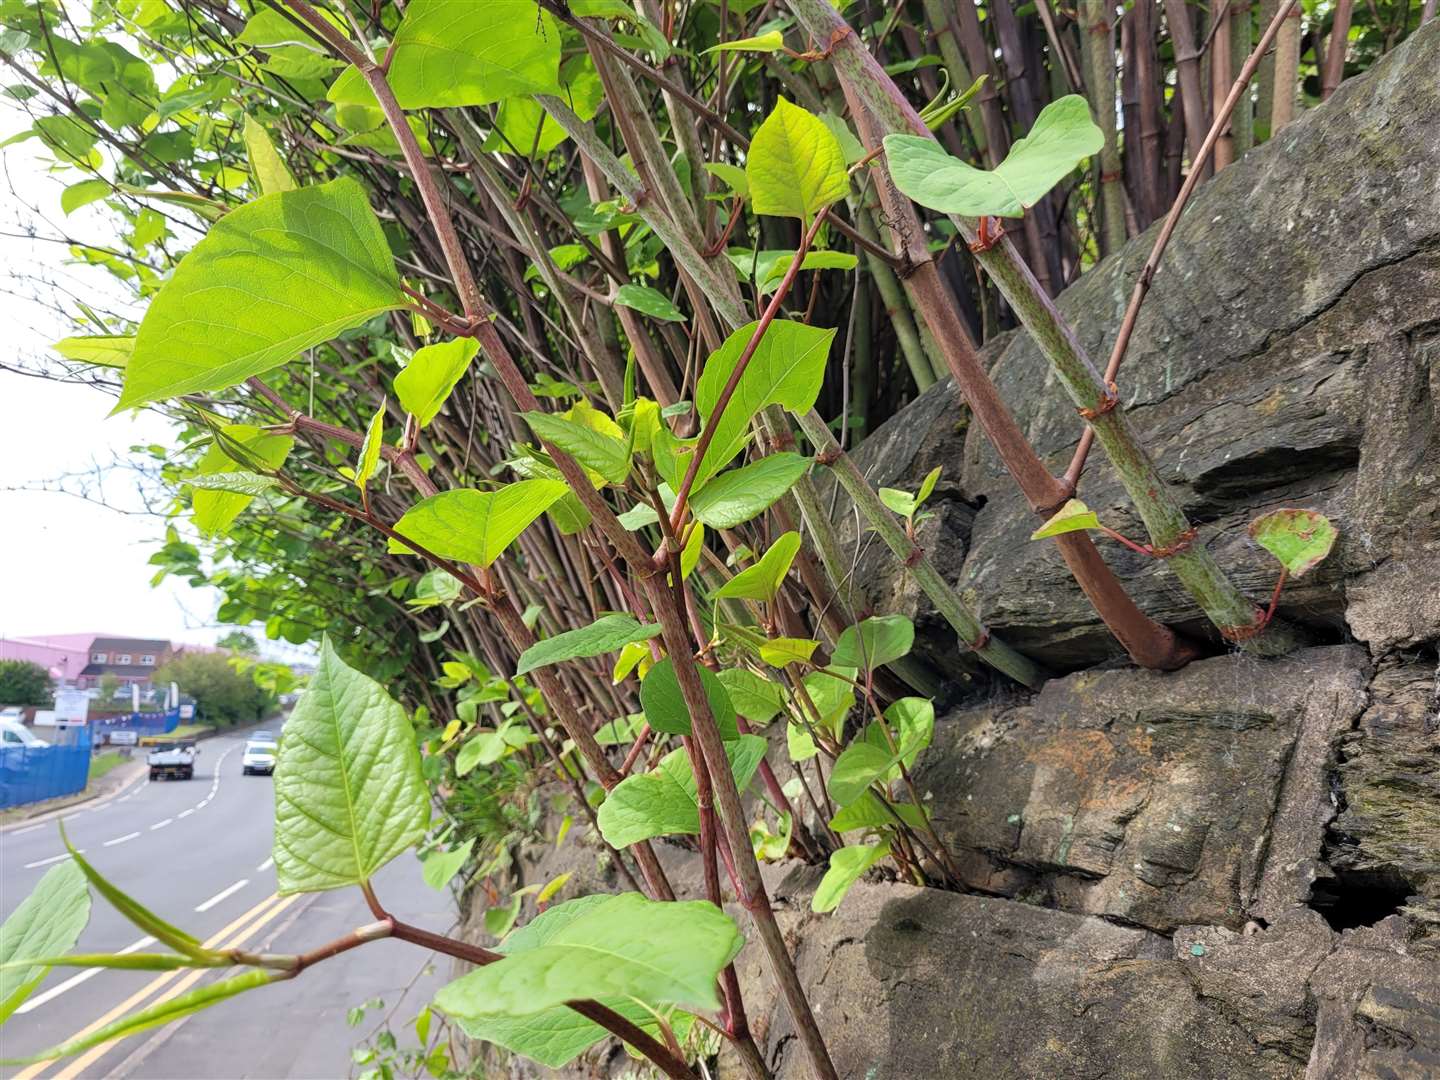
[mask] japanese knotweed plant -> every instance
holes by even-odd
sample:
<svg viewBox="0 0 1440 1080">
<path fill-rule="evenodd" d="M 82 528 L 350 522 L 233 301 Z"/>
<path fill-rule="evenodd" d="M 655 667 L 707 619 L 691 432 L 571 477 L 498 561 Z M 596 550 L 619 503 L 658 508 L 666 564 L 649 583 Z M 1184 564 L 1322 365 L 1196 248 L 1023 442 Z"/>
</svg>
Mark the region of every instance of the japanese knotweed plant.
<svg viewBox="0 0 1440 1080">
<path fill-rule="evenodd" d="M 723 908 L 727 887 L 772 968 L 813 1074 L 837 1075 L 760 875 L 759 861 L 794 855 L 829 865 L 811 906 L 828 912 L 872 866 L 924 885 L 964 885 L 912 778 L 936 720 L 910 661 L 915 628 L 905 617 L 861 612 L 814 472 L 828 467 L 862 516 L 978 659 L 1027 687 L 1044 681 L 1041 666 L 992 635 L 918 544 L 935 473 L 914 493 L 872 488 L 816 407 L 837 366 L 837 328 L 814 325 L 821 284 L 866 263 L 885 286 L 914 372 L 947 370 L 1096 609 L 1137 663 L 1174 668 L 1197 651 L 1134 607 L 1067 506 L 1081 475 L 1051 476 L 988 378 L 911 200 L 949 216 L 1054 365 L 1152 531 L 1147 553 L 1165 558 L 1225 635 L 1282 650 L 1293 637 L 1233 587 L 1193 537 L 1103 381 L 1000 231 L 998 219 L 1023 216 L 1103 144 L 1083 98 L 1063 97 L 988 171 L 939 151 L 930 132 L 966 104 L 959 96 L 918 114 L 830 3 L 799 0 L 789 5 L 820 49 L 785 49 L 790 24 L 719 44 L 719 101 L 732 53 L 834 67 L 834 110 L 803 80 L 746 136 L 689 88 L 636 55 L 670 56 L 672 30 L 655 5 L 598 0 L 417 0 L 360 25 L 354 11 L 288 0 L 214 24 L 260 60 L 260 85 L 289 107 L 283 150 L 260 119 L 233 108 L 246 166 L 205 163 L 214 184 L 140 194 L 194 214 L 205 232 L 165 278 L 134 270 L 150 305 L 135 334 L 67 338 L 69 358 L 124 369 L 119 408 L 162 406 L 186 417 L 188 447 L 167 469 L 203 534 L 221 536 L 255 503 L 280 535 L 247 559 L 300 562 L 367 529 L 385 542 L 339 587 L 316 562 L 313 599 L 260 612 L 277 635 L 305 641 L 317 608 L 367 597 L 366 616 L 405 596 L 418 646 L 445 641 L 411 715 L 387 692 L 392 656 L 362 617 L 346 627 L 348 664 L 331 645 L 280 745 L 275 863 L 283 892 L 361 887 L 376 921 L 300 956 L 264 957 L 196 941 L 116 890 L 80 856 L 43 879 L 36 902 L 74 915 L 41 930 L 28 906 L 5 925 L 3 1009 L 57 965 L 239 968 L 241 972 L 50 1052 L 72 1053 L 279 979 L 382 936 L 398 937 L 479 965 L 436 995 L 435 1008 L 470 1034 L 557 1068 L 613 1034 L 670 1076 L 689 1076 L 703 1032 L 725 1038 L 753 1078 L 767 1076 L 733 966 L 742 934 Z M 502 942 L 493 951 L 398 923 L 368 885 L 378 867 L 419 844 L 432 885 L 488 878 L 513 827 L 535 828 L 500 809 L 528 771 L 565 782 L 633 891 L 566 900 L 514 929 L 528 896 L 549 904 L 565 882 L 495 894 L 485 924 Z M 71 956 L 92 886 L 172 951 L 119 957 Z M 1322 557 L 1328 523 L 1256 527 L 1293 575 Z M 660 838 L 692 848 L 702 864 L 705 900 L 679 901 L 651 846 Z M 552 198 L 547 154 L 570 141 L 585 185 L 580 202 Z M 97 126 L 144 127 L 124 106 L 150 93 L 139 83 L 79 114 Z M 497 299 L 476 272 L 477 235 L 496 235 L 509 266 Z M 159 557 L 160 571 L 199 575 L 196 549 L 173 536 Z M 99 169 L 73 130 L 37 126 L 78 168 Z M 168 117 L 205 106 L 215 89 L 201 80 L 164 105 Z M 665 139 L 630 72 L 656 86 L 672 123 Z M 156 151 L 117 135 L 112 145 L 148 169 Z M 738 160 L 709 160 L 695 119 Z M 575 276 L 582 263 L 603 268 L 607 292 Z M 448 820 L 431 821 L 430 789 L 440 791 Z M 48 23 L 16 29 L 47 48 Z M 92 176 L 70 202 L 105 196 Z M 228 196 L 229 168 L 255 197 Z M 738 228 L 754 234 L 754 247 L 728 248 Z M 504 448 L 472 468 L 473 445 Z M 58 51 L 61 74 L 92 77 Z M 451 423 L 469 393 L 468 428 Z M 685 359 L 678 385 L 664 356 Z"/>
</svg>

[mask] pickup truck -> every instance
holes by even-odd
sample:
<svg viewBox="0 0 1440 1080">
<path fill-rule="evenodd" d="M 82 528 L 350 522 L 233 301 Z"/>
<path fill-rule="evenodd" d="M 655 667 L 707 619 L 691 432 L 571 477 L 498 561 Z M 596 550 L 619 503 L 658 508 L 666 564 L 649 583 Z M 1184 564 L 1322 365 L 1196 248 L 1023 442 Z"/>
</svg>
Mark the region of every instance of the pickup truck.
<svg viewBox="0 0 1440 1080">
<path fill-rule="evenodd" d="M 200 752 L 193 743 L 178 742 L 163 744 L 152 749 L 148 756 L 149 774 L 150 780 L 154 781 L 162 778 L 176 778 L 188 780 L 194 776 L 194 759 Z"/>
</svg>

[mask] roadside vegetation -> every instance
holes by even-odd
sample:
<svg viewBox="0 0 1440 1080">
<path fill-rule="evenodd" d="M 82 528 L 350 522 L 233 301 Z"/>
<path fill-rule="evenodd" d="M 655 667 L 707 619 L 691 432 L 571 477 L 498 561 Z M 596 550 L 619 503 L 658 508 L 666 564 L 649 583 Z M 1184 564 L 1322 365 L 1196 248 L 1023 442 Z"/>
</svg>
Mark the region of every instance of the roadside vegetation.
<svg viewBox="0 0 1440 1080">
<path fill-rule="evenodd" d="M 1131 663 L 1166 670 L 1229 647 L 1271 657 L 1302 645 L 1306 631 L 1276 615 L 1285 585 L 1327 557 L 1337 530 L 1304 507 L 1258 517 L 1252 539 L 1275 556 L 1273 587 L 1250 596 L 1208 549 L 1126 416 L 1121 367 L 1147 291 L 1169 287 L 1164 243 L 1197 183 L 1268 137 L 1414 28 L 1403 4 L 1237 7 L 1207 31 L 1201 7 L 1180 2 L 1131 8 L 1117 43 L 1118 8 L 733 0 L 485 0 L 100 3 L 88 27 L 50 0 L 4 0 L 0 52 L 67 187 L 67 211 L 99 206 L 121 236 L 70 249 L 132 287 L 145 312 L 138 324 L 83 306 L 59 351 L 71 374 L 176 420 L 174 445 L 139 448 L 144 472 L 173 509 L 155 571 L 221 590 L 220 621 L 263 624 L 269 638 L 319 646 L 319 665 L 286 727 L 276 770 L 275 867 L 282 893 L 359 888 L 373 920 L 297 956 L 211 949 L 119 889 L 82 853 L 52 869 L 3 929 L 0 1020 L 55 966 L 224 969 L 223 977 L 39 1055 L 63 1057 L 302 973 L 387 936 L 473 964 L 416 1019 L 417 1051 L 375 1046 L 369 1069 L 459 1070 L 454 1034 L 558 1068 L 614 1036 L 665 1076 L 696 1080 L 723 1048 L 752 1080 L 770 1075 L 733 962 L 744 947 L 763 955 L 813 1075 L 836 1077 L 826 1040 L 773 909 L 760 864 L 792 859 L 824 868 L 812 910 L 832 912 L 866 873 L 945 890 L 961 880 L 911 774 L 935 733 L 934 681 L 912 653 L 916 629 L 903 614 L 868 611 L 834 517 L 859 519 L 946 621 L 979 689 L 1038 688 L 1053 666 L 993 633 L 923 547 L 924 525 L 948 483 L 943 465 L 914 490 L 874 489 L 846 451 L 920 390 L 952 377 L 956 424 L 978 424 L 1035 512 L 1033 543 L 1053 545 Z M 982 345 L 1021 326 L 1035 339 L 1074 415 L 1075 454 L 1059 473 L 1041 461 L 988 375 Z M 276 670 L 243 657 L 187 653 L 154 674 L 196 698 L 206 723 L 259 720 L 288 686 Z M 1154 221 L 1149 260 L 1101 355 L 1088 355 L 1051 298 Z M 378 868 L 415 849 L 433 886 L 484 895 L 493 947 L 404 924 L 370 885 Z M 517 840 L 589 832 L 624 891 L 566 897 L 566 879 L 506 890 L 504 873 Z M 1187 637 L 1138 609 L 1101 553 L 1116 543 L 1161 563 L 1211 626 Z M 71 955 L 95 890 L 165 948 L 122 956 Z M 1083 503 L 1086 470 L 1102 461 L 1122 480 L 1139 524 L 1128 536 Z M 655 851 L 664 842 L 694 858 L 702 895 L 680 897 Z"/>
</svg>

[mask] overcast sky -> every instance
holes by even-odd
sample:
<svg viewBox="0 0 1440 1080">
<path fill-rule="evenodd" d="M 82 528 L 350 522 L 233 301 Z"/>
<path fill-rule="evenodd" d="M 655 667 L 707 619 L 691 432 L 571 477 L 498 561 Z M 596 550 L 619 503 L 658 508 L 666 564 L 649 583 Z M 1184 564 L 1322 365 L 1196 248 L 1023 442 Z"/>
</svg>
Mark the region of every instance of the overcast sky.
<svg viewBox="0 0 1440 1080">
<path fill-rule="evenodd" d="M 60 384 L 0 370 L 0 636 L 93 631 L 209 644 L 224 631 L 212 626 L 217 594 L 171 579 L 152 589 L 148 558 L 164 535 L 164 522 L 146 514 L 127 515 L 67 494 L 16 490 L 40 486 L 70 472 L 97 471 L 107 501 L 125 509 L 140 510 L 134 477 L 107 467 L 133 444 L 169 443 L 168 424 L 155 414 L 106 418 L 114 399 L 91 387 Z M 43 282 L 56 281 L 88 301 L 124 307 L 123 291 L 102 272 L 66 266 L 66 246 L 15 236 L 28 220 L 52 237 L 62 228 L 73 237 L 103 244 L 111 234 L 99 203 L 65 218 L 57 201 L 65 183 L 79 178 L 72 170 L 65 181 L 51 174 L 41 143 L 32 140 L 0 149 L 0 298 L 0 347 L 7 365 L 44 357 L 48 344 L 71 332 L 62 313 L 47 309 L 33 297 L 36 292 L 64 305 L 67 298 Z M 28 126 L 26 115 L 0 102 L 0 141 Z"/>
</svg>

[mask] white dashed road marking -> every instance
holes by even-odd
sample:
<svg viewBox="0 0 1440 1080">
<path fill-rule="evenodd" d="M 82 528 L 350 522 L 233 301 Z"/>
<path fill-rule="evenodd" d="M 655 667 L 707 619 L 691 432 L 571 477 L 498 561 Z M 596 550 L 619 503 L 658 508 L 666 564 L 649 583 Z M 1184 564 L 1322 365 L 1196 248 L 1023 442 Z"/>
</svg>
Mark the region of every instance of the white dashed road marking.
<svg viewBox="0 0 1440 1080">
<path fill-rule="evenodd" d="M 206 912 L 248 885 L 250 879 L 242 879 L 197 906 L 193 909 L 198 913 Z"/>
<path fill-rule="evenodd" d="M 270 857 L 257 867 L 257 872 L 264 872 L 273 867 L 274 863 L 273 857 Z"/>
<path fill-rule="evenodd" d="M 16 1010 L 17 1014 L 27 1013 L 41 1006 L 98 974 L 105 969 L 99 968 L 91 968 L 83 971 L 50 989 L 28 1000 Z M 146 936 L 118 951 L 120 955 L 129 954 L 156 943 L 157 938 Z"/>
<path fill-rule="evenodd" d="M 102 846 L 114 846 L 138 837 L 142 834 L 137 831 L 111 840 L 105 841 Z"/>
<path fill-rule="evenodd" d="M 153 831 L 160 829 L 167 826 L 173 822 L 174 818 L 168 818 L 150 826 L 150 830 Z"/>
<path fill-rule="evenodd" d="M 24 869 L 30 869 L 37 868 L 68 859 L 71 855 L 67 852 L 59 855 L 25 864 Z M 79 849 L 80 853 L 84 854 L 84 849 Z"/>
</svg>

